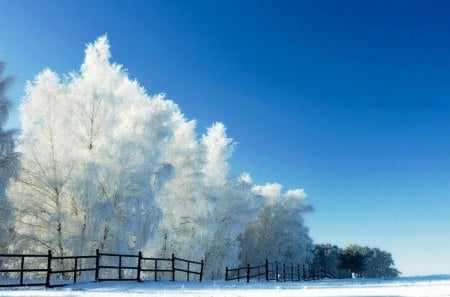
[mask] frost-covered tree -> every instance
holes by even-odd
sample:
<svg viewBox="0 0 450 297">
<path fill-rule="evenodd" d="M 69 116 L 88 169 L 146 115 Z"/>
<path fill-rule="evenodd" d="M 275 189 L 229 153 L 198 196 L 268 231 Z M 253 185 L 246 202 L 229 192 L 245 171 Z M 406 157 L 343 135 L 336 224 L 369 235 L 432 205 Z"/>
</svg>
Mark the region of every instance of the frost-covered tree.
<svg viewBox="0 0 450 297">
<path fill-rule="evenodd" d="M 284 194 L 281 193 L 282 187 L 278 184 L 267 184 L 264 186 L 253 186 L 253 192 L 259 195 L 265 202 L 257 214 L 256 219 L 251 222 L 249 226 L 240 237 L 242 248 L 241 263 L 261 263 L 266 259 L 283 263 L 289 263 L 308 264 L 312 262 L 313 256 L 312 252 L 314 248 L 311 239 L 308 234 L 308 230 L 304 224 L 303 215 L 308 212 L 312 211 L 311 207 L 303 205 L 303 201 L 306 196 L 302 189 L 290 190 Z"/>
<path fill-rule="evenodd" d="M 181 256 L 194 259 L 204 258 L 207 264 L 205 270 L 206 277 L 214 279 L 222 277 L 224 267 L 229 263 L 237 263 L 240 247 L 237 237 L 244 230 L 247 221 L 251 219 L 255 213 L 254 195 L 251 191 L 249 180 L 245 175 L 232 178 L 228 176 L 228 159 L 231 155 L 234 148 L 234 141 L 227 137 L 224 124 L 218 123 L 213 124 L 199 142 L 195 140 L 194 123 L 190 122 L 179 127 L 180 130 L 175 132 L 175 139 L 166 150 L 167 160 L 174 168 L 174 176 L 167 184 L 164 192 L 157 197 L 157 203 L 163 214 L 157 240 L 153 242 L 159 255 L 168 256 L 171 251 L 176 250 Z"/>
<path fill-rule="evenodd" d="M 0 251 L 4 251 L 8 245 L 12 238 L 12 227 L 10 223 L 11 215 L 11 207 L 5 195 L 7 187 L 11 178 L 15 175 L 18 162 L 17 155 L 14 151 L 14 136 L 17 131 L 11 130 L 5 130 L 4 125 L 7 121 L 12 102 L 6 97 L 6 92 L 13 82 L 13 77 L 9 76 L 4 78 L 2 77 L 5 67 L 4 63 L 0 62 L 0 216 L 2 219 L 2 223 L 0 226 Z"/>
<path fill-rule="evenodd" d="M 8 188 L 9 199 L 15 207 L 15 225 L 18 235 L 12 247 L 15 251 L 43 252 L 50 248 L 58 255 L 92 253 L 95 248 L 117 252 L 135 253 L 139 250 L 154 256 L 169 256 L 174 253 L 181 257 L 197 260 L 206 259 L 205 278 L 220 278 L 226 265 L 238 264 L 242 241 L 237 238 L 265 219 L 264 211 L 274 214 L 278 220 L 293 230 L 288 236 L 281 235 L 271 229 L 258 229 L 259 234 L 268 230 L 270 254 L 275 250 L 273 242 L 281 242 L 282 256 L 306 260 L 309 249 L 309 238 L 301 216 L 310 209 L 302 205 L 301 201 L 305 196 L 301 190 L 289 191 L 285 194 L 278 193 L 274 197 L 261 193 L 262 187 L 253 186 L 249 174 L 230 175 L 228 161 L 235 147 L 234 141 L 226 135 L 226 127 L 220 123 L 213 124 L 201 138 L 197 136 L 195 121 L 186 119 L 176 104 L 161 94 L 149 96 L 137 81 L 130 80 L 126 71 L 121 66 L 110 62 L 109 44 L 105 35 L 87 46 L 85 60 L 79 70 L 62 77 L 48 69 L 39 74 L 26 88 L 26 95 L 21 105 L 22 131 L 18 138 L 17 150 L 21 155 L 20 176 Z M 283 218 L 282 211 L 292 218 Z"/>
<path fill-rule="evenodd" d="M 213 267 L 207 267 L 206 272 L 214 279 L 222 278 L 224 272 L 223 268 L 227 265 L 237 265 L 241 248 L 240 243 L 237 239 L 240 234 L 245 231 L 246 226 L 255 216 L 260 204 L 256 196 L 252 191 L 251 177 L 247 174 L 243 174 L 233 177 L 228 177 L 229 167 L 227 162 L 233 151 L 235 145 L 232 139 L 228 138 L 226 134 L 226 130 L 223 124 L 217 123 L 207 130 L 207 134 L 203 136 L 202 143 L 205 148 L 206 154 L 206 163 L 202 171 L 208 196 L 212 197 L 214 206 L 212 215 L 215 219 L 215 228 L 212 233 L 212 237 L 208 244 L 205 256 L 205 261 L 210 262 L 214 261 L 216 265 Z"/>
<path fill-rule="evenodd" d="M 171 124 L 180 113 L 175 104 L 159 95 L 150 98 L 136 81 L 130 80 L 122 67 L 109 62 L 109 46 L 106 37 L 101 37 L 96 43 L 88 45 L 85 60 L 80 71 L 62 79 L 48 69 L 37 76 L 34 82 L 29 84 L 21 108 L 22 132 L 19 137 L 18 150 L 22 155 L 20 177 L 9 189 L 10 196 L 17 210 L 16 227 L 19 234 L 16 249 L 41 251 L 50 248 L 58 254 L 85 253 L 99 248 L 121 252 L 142 249 L 151 237 L 158 221 L 159 214 L 154 205 L 154 195 L 157 190 L 156 183 L 163 184 L 165 166 L 160 153 L 173 136 Z"/>
</svg>

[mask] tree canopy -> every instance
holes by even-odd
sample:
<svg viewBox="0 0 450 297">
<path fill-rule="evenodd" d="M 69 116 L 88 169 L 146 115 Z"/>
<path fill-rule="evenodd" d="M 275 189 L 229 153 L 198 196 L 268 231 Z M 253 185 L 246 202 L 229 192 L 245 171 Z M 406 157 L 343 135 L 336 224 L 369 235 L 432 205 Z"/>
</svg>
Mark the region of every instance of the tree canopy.
<svg viewBox="0 0 450 297">
<path fill-rule="evenodd" d="M 400 273 L 394 266 L 394 262 L 391 254 L 378 248 L 363 247 L 358 245 L 351 245 L 343 249 L 331 244 L 315 244 L 313 267 L 317 268 L 322 267 L 327 269 L 333 275 L 337 278 L 360 277 L 368 278 L 397 277 Z"/>
</svg>

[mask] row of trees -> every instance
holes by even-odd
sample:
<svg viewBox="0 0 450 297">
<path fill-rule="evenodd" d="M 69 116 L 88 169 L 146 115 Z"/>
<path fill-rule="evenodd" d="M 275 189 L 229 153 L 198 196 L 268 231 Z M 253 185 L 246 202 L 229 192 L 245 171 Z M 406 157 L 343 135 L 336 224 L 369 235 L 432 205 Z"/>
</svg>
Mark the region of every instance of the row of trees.
<svg viewBox="0 0 450 297">
<path fill-rule="evenodd" d="M 235 147 L 235 141 L 226 135 L 226 127 L 221 123 L 214 123 L 201 137 L 197 135 L 195 121 L 186 119 L 177 105 L 162 94 L 149 96 L 136 80 L 130 80 L 122 66 L 110 62 L 109 44 L 105 35 L 87 46 L 85 59 L 80 70 L 61 77 L 47 68 L 26 86 L 26 94 L 20 106 L 22 128 L 14 140 L 12 131 L 0 131 L 0 163 L 0 195 L 2 223 L 0 227 L 0 251 L 43 253 L 50 249 L 58 256 L 92 253 L 97 249 L 122 253 L 135 253 L 139 250 L 154 256 L 168 256 L 172 253 L 191 259 L 206 259 L 205 276 L 214 279 L 223 277 L 223 267 L 268 258 L 285 262 L 308 263 L 312 261 L 313 245 L 302 216 L 312 210 L 302 202 L 306 196 L 301 188 L 284 192 L 279 184 L 254 185 L 248 174 L 230 175 L 228 161 Z M 4 94 L 12 79 L 6 77 L 0 85 L 0 125 L 5 123 L 10 105 Z"/>
<path fill-rule="evenodd" d="M 314 251 L 314 259 L 312 267 L 317 268 L 322 267 L 327 269 L 336 278 L 362 277 L 367 278 L 396 277 L 401 273 L 394 267 L 394 262 L 391 254 L 378 248 L 363 247 L 358 245 L 351 245 L 343 249 L 331 244 L 316 244 Z"/>
<path fill-rule="evenodd" d="M 248 174 L 230 175 L 228 161 L 235 148 L 235 141 L 227 136 L 223 123 L 214 123 L 201 137 L 197 135 L 195 121 L 186 119 L 177 105 L 162 94 L 149 96 L 136 80 L 130 80 L 122 66 L 110 62 L 109 44 L 105 35 L 87 46 L 85 59 L 80 70 L 61 77 L 47 68 L 28 84 L 20 107 L 22 131 L 3 130 L 11 105 L 5 94 L 13 80 L 10 76 L 0 80 L 0 217 L 0 252 L 45 253 L 49 248 L 58 256 L 90 254 L 97 249 L 121 253 L 136 253 L 140 251 L 154 256 L 167 257 L 173 252 L 184 258 L 205 260 L 205 278 L 223 279 L 223 267 L 249 263 L 258 263 L 263 259 L 285 263 L 299 263 L 328 268 L 336 277 L 348 277 L 351 273 L 364 277 L 394 276 L 399 274 L 394 268 L 391 255 L 378 249 L 351 246 L 343 250 L 331 245 L 314 245 L 302 218 L 313 209 L 303 203 L 306 195 L 301 188 L 283 192 L 280 184 L 255 185 Z M 5 65 L 0 63 L 0 78 Z"/>
</svg>

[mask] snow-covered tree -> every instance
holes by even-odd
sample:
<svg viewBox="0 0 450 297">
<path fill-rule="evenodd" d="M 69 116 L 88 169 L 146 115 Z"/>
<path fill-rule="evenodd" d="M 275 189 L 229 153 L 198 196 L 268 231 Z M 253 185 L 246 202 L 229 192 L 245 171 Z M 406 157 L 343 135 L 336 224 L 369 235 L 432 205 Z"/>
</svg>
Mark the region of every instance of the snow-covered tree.
<svg viewBox="0 0 450 297">
<path fill-rule="evenodd" d="M 164 188 L 156 198 L 156 202 L 162 213 L 162 219 L 156 239 L 151 245 L 151 249 L 159 255 L 167 256 L 176 251 L 180 256 L 199 260 L 204 255 L 204 247 L 208 239 L 209 230 L 214 222 L 210 215 L 212 203 L 203 191 L 204 187 L 201 169 L 204 165 L 204 157 L 196 137 L 194 121 L 187 121 L 179 114 L 175 119 L 172 141 L 165 146 L 164 154 L 167 176 L 171 177 Z"/>
<path fill-rule="evenodd" d="M 203 136 L 202 143 L 205 148 L 206 154 L 206 163 L 202 170 L 208 196 L 212 197 L 214 206 L 212 215 L 215 220 L 215 229 L 211 230 L 211 238 L 208 243 L 205 255 L 205 262 L 214 262 L 215 266 L 207 266 L 206 272 L 211 278 L 216 279 L 222 278 L 224 271 L 223 267 L 230 265 L 237 265 L 240 251 L 240 244 L 237 238 L 245 229 L 248 222 L 255 218 L 257 208 L 260 207 L 257 197 L 252 191 L 252 186 L 250 177 L 247 173 L 234 177 L 228 176 L 229 168 L 228 159 L 232 154 L 235 144 L 232 139 L 227 137 L 225 127 L 222 123 L 217 123 L 207 130 L 207 134 Z"/>
<path fill-rule="evenodd" d="M 18 151 L 22 154 L 20 178 L 9 189 L 10 196 L 17 210 L 18 249 L 43 251 L 50 248 L 58 254 L 83 253 L 99 248 L 117 251 L 135 251 L 142 248 L 151 237 L 157 223 L 159 213 L 154 206 L 155 183 L 164 177 L 164 163 L 161 158 L 161 151 L 172 137 L 172 119 L 180 114 L 174 102 L 163 99 L 161 94 L 150 98 L 136 81 L 130 80 L 122 67 L 109 62 L 109 45 L 105 36 L 87 47 L 85 61 L 80 70 L 62 79 L 48 69 L 37 76 L 34 82 L 28 85 L 26 96 L 21 106 L 22 132 L 19 137 Z"/>
<path fill-rule="evenodd" d="M 15 175 L 18 162 L 17 155 L 14 151 L 14 136 L 16 131 L 12 130 L 4 130 L 4 125 L 7 121 L 12 102 L 7 98 L 6 93 L 7 90 L 11 85 L 14 79 L 10 76 L 2 79 L 2 75 L 6 65 L 0 61 L 0 216 L 2 219 L 2 223 L 0 226 L 0 251 L 4 251 L 12 238 L 12 231 L 10 222 L 11 216 L 11 208 L 5 194 L 6 190 L 11 178 Z"/>
<path fill-rule="evenodd" d="M 248 175 L 243 175 L 231 178 L 223 188 L 221 192 L 220 191 L 215 194 L 217 198 L 214 214 L 217 223 L 212 238 L 207 248 L 204 260 L 208 263 L 214 262 L 215 266 L 206 266 L 206 272 L 212 279 L 223 279 L 224 273 L 224 267 L 228 265 L 234 267 L 239 264 L 239 256 L 241 249 L 241 245 L 238 239 L 240 234 L 244 232 L 249 222 L 256 217 L 256 211 L 260 205 L 260 202 L 251 191 L 252 186 L 248 179 Z"/>
<path fill-rule="evenodd" d="M 201 138 L 197 136 L 195 121 L 186 119 L 176 104 L 161 94 L 149 96 L 137 81 L 129 79 L 127 72 L 120 66 L 110 62 L 109 42 L 104 35 L 94 43 L 87 46 L 85 59 L 80 70 L 61 78 L 50 70 L 44 70 L 27 86 L 26 95 L 21 105 L 22 131 L 18 138 L 17 150 L 21 155 L 20 176 L 8 189 L 9 200 L 15 205 L 15 225 L 18 235 L 12 247 L 15 251 L 41 252 L 51 249 L 58 255 L 91 253 L 96 248 L 118 252 L 142 252 L 155 256 L 169 256 L 174 253 L 181 257 L 197 260 L 206 259 L 205 278 L 220 278 L 226 265 L 238 264 L 242 241 L 237 240 L 240 234 L 248 234 L 248 226 L 255 226 L 263 219 L 264 205 L 284 224 L 288 224 L 296 233 L 289 237 L 290 241 L 283 241 L 283 257 L 300 250 L 296 259 L 305 258 L 309 248 L 307 231 L 300 216 L 309 209 L 301 204 L 304 194 L 300 189 L 275 197 L 261 194 L 262 187 L 253 186 L 249 174 L 230 175 L 228 162 L 236 143 L 226 135 L 226 127 L 221 123 L 214 123 Z M 272 250 L 278 234 L 272 232 L 268 248 Z M 282 211 L 293 217 L 283 221 Z"/>
<path fill-rule="evenodd" d="M 157 203 L 163 214 L 157 238 L 153 243 L 155 252 L 162 256 L 168 256 L 170 252 L 175 250 L 180 256 L 195 259 L 204 258 L 207 264 L 205 268 L 205 274 L 207 278 L 217 279 L 223 275 L 223 267 L 230 263 L 237 263 L 240 247 L 236 237 L 244 230 L 247 221 L 254 217 L 255 211 L 254 195 L 251 191 L 251 187 L 248 178 L 239 176 L 234 178 L 228 176 L 229 167 L 228 160 L 234 148 L 234 141 L 227 137 L 225 126 L 221 123 L 214 123 L 200 141 L 195 140 L 194 122 L 189 122 L 179 126 L 175 133 L 174 141 L 166 149 L 166 160 L 174 167 L 173 177 L 167 184 L 164 192 L 157 196 Z"/>
<path fill-rule="evenodd" d="M 242 264 L 251 263 L 261 263 L 266 259 L 283 263 L 309 264 L 313 261 L 313 256 L 312 252 L 314 248 L 312 241 L 308 234 L 308 230 L 304 224 L 303 215 L 313 210 L 310 206 L 306 206 L 302 203 L 306 196 L 302 189 L 290 190 L 283 194 L 281 185 L 277 184 L 266 184 L 265 186 L 253 186 L 253 192 L 259 195 L 265 202 L 258 212 L 256 217 L 240 237 L 242 248 L 240 260 Z"/>
</svg>

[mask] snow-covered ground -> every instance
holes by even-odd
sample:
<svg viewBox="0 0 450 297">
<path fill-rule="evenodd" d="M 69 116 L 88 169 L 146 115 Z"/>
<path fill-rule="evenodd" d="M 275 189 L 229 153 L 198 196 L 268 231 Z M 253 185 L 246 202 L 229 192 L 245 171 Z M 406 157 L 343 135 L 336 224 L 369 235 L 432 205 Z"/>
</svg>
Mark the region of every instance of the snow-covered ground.
<svg viewBox="0 0 450 297">
<path fill-rule="evenodd" d="M 361 279 L 355 280 L 328 280 L 293 283 L 253 282 L 249 284 L 233 282 L 205 282 L 201 283 L 195 282 L 145 282 L 141 283 L 129 282 L 119 282 L 85 283 L 50 289 L 40 288 L 28 288 L 0 289 L 0 296 L 40 296 L 51 297 L 55 296 L 70 297 L 89 296 L 93 297 L 120 296 L 137 296 L 141 297 L 162 296 L 176 296 L 203 297 L 220 296 L 227 297 L 250 296 L 280 296 L 285 297 L 318 296 L 322 297 L 341 296 L 368 296 L 372 297 L 385 296 L 397 297 L 404 296 L 413 297 L 417 296 L 430 297 L 450 297 L 450 276 L 437 276 L 432 277 L 402 278 L 391 280 L 365 280 Z"/>
</svg>

